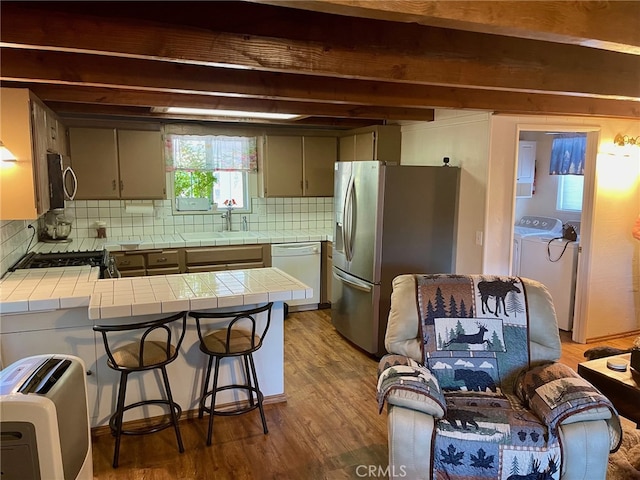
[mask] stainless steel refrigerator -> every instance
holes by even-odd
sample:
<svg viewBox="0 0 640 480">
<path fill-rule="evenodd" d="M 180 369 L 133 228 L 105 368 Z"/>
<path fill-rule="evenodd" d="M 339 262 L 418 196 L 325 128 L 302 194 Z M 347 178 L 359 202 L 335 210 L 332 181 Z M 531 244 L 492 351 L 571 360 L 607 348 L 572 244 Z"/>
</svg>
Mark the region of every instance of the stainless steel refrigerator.
<svg viewBox="0 0 640 480">
<path fill-rule="evenodd" d="M 331 311 L 332 322 L 338 332 L 360 348 L 377 356 L 385 355 L 384 338 L 390 306 L 391 282 L 395 276 L 405 273 L 451 273 L 455 271 L 456 225 L 460 168 L 445 166 L 404 166 L 375 161 L 358 161 L 354 162 L 336 162 L 335 171 L 332 302 Z"/>
</svg>

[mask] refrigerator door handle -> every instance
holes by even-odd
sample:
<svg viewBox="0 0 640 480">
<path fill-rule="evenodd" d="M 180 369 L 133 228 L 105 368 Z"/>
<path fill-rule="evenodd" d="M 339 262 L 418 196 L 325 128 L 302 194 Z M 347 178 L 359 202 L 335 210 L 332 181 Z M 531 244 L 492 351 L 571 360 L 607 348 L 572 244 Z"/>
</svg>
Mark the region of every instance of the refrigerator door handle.
<svg viewBox="0 0 640 480">
<path fill-rule="evenodd" d="M 354 288 L 367 293 L 372 291 L 372 285 L 366 283 L 352 278 L 348 278 L 342 274 L 338 271 L 334 269 L 333 272 L 333 276 L 337 279 L 345 283 Z"/>
<path fill-rule="evenodd" d="M 351 177 L 349 181 L 347 189 L 343 215 L 345 228 L 344 229 L 344 243 L 345 253 L 347 261 L 351 261 L 353 258 L 352 242 L 353 216 L 353 199 L 355 187 L 353 177 Z"/>
</svg>

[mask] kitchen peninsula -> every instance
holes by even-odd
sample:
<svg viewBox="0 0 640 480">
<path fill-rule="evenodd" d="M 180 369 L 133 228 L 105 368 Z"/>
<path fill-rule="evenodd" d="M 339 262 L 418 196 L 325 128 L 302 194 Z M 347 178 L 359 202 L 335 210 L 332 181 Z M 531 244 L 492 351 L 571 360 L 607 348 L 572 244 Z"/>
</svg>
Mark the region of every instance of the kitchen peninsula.
<svg viewBox="0 0 640 480">
<path fill-rule="evenodd" d="M 98 323 L 132 323 L 187 310 L 221 310 L 274 302 L 271 325 L 263 346 L 255 355 L 258 377 L 267 402 L 284 400 L 283 302 L 292 299 L 310 298 L 313 292 L 304 284 L 276 268 L 266 268 L 114 279 L 99 279 L 99 268 L 84 266 L 14 271 L 0 282 L 0 351 L 3 367 L 27 356 L 46 353 L 63 353 L 75 355 L 83 359 L 87 370 L 89 405 L 92 427 L 106 425 L 114 407 L 118 374 L 107 367 L 105 353 L 101 338 L 95 335 L 91 327 Z M 187 331 L 177 360 L 167 367 L 175 399 L 185 411 L 196 409 L 206 358 L 199 350 L 195 322 L 188 321 Z M 127 392 L 129 401 L 137 401 L 142 393 L 146 396 L 160 393 L 158 379 L 151 374 L 145 374 L 144 379 L 130 386 Z M 229 380 L 238 374 L 232 363 L 222 365 L 221 381 Z M 221 398 L 223 405 L 234 399 L 230 396 Z M 134 410 L 128 420 L 136 419 Z M 149 411 L 146 415 L 162 414 Z"/>
</svg>

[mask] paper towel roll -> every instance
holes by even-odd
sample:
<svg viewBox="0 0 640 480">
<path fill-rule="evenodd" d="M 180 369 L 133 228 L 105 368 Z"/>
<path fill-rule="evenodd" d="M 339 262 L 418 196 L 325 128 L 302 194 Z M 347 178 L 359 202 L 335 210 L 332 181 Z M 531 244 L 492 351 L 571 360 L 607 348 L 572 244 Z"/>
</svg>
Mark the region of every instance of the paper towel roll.
<svg viewBox="0 0 640 480">
<path fill-rule="evenodd" d="M 154 212 L 154 207 L 151 205 L 126 205 L 125 208 L 125 212 L 131 214 L 153 214 Z"/>
</svg>

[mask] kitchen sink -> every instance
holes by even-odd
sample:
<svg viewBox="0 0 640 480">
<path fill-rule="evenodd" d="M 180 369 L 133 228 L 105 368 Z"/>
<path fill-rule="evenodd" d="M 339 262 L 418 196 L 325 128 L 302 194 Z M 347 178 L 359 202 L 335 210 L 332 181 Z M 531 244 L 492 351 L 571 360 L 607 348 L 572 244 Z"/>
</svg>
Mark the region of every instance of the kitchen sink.
<svg viewBox="0 0 640 480">
<path fill-rule="evenodd" d="M 256 233 L 255 232 L 243 231 L 224 231 L 222 232 L 215 232 L 217 236 L 218 235 L 224 238 L 235 237 L 245 238 L 250 237 L 255 237 Z"/>
<path fill-rule="evenodd" d="M 190 232 L 180 233 L 180 235 L 185 241 L 208 240 L 222 238 L 252 238 L 257 236 L 256 232 L 242 231 L 224 231 L 222 232 Z"/>
</svg>

